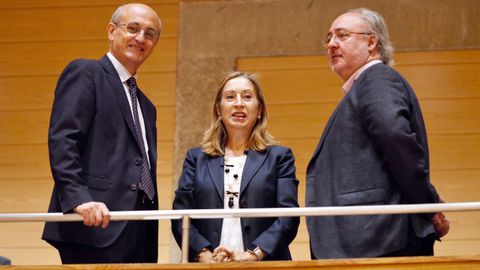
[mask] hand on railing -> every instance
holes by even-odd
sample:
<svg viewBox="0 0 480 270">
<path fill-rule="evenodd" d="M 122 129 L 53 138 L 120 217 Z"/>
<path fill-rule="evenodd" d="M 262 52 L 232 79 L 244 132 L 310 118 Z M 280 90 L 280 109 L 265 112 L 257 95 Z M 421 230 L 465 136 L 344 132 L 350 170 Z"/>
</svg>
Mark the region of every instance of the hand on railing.
<svg viewBox="0 0 480 270">
<path fill-rule="evenodd" d="M 213 253 L 208 248 L 204 248 L 197 254 L 196 261 L 200 262 L 201 263 L 216 263 L 216 262 L 213 258 Z"/>
<path fill-rule="evenodd" d="M 231 250 L 223 246 L 220 246 L 216 248 L 212 254 L 211 260 L 212 260 L 217 263 L 224 262 L 231 262 L 235 261 L 237 262 L 254 261 L 258 261 L 259 257 L 254 253 L 250 251 L 234 252 Z M 203 262 L 199 259 L 198 260 L 199 262 Z M 203 253 L 199 253 L 199 255 L 201 254 Z M 205 253 L 205 255 L 207 254 L 209 253 Z M 210 263 L 212 262 L 207 262 Z"/>
<path fill-rule="evenodd" d="M 440 213 L 437 213 L 433 216 L 432 221 L 436 231 L 439 237 L 442 237 L 446 235 L 449 231 L 450 226 L 450 222 L 445 216 L 442 212 L 438 212 Z"/>
<path fill-rule="evenodd" d="M 248 251 L 243 251 L 245 252 L 239 252 L 234 254 L 232 258 L 232 261 L 244 262 L 247 261 L 258 261 L 259 259 L 255 254 Z"/>
<path fill-rule="evenodd" d="M 450 221 L 447 219 L 446 218 L 443 212 L 438 212 L 432 217 L 432 221 L 436 231 L 439 237 L 443 237 L 444 236 L 449 232 L 450 226 Z M 445 203 L 445 202 L 441 197 L 439 200 L 440 203 Z"/>
<path fill-rule="evenodd" d="M 218 263 L 231 261 L 233 256 L 233 252 L 230 250 L 222 246 L 218 246 L 212 253 L 209 248 L 203 248 L 197 255 L 196 260 L 201 263 Z"/>
<path fill-rule="evenodd" d="M 214 250 L 213 255 L 213 260 L 216 262 L 225 262 L 232 261 L 232 258 L 234 254 L 231 250 L 223 246 L 219 246 Z"/>
<path fill-rule="evenodd" d="M 110 215 L 109 210 L 104 203 L 100 202 L 95 202 L 90 202 L 84 203 L 74 208 L 74 212 L 82 216 L 84 225 L 89 226 L 93 226 L 97 227 L 101 226 L 103 228 L 107 228 L 110 220 Z"/>
</svg>

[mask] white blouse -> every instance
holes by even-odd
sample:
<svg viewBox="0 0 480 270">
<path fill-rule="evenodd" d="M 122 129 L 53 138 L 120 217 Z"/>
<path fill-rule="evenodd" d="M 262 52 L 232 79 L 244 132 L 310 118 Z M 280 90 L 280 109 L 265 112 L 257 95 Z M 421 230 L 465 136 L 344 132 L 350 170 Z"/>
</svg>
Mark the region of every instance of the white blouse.
<svg viewBox="0 0 480 270">
<path fill-rule="evenodd" d="M 237 157 L 232 157 L 224 156 L 224 209 L 239 209 L 240 186 L 244 166 L 247 155 Z M 244 251 L 240 218 L 224 218 L 223 221 L 220 245 L 230 249 L 235 252 L 240 252 Z"/>
</svg>

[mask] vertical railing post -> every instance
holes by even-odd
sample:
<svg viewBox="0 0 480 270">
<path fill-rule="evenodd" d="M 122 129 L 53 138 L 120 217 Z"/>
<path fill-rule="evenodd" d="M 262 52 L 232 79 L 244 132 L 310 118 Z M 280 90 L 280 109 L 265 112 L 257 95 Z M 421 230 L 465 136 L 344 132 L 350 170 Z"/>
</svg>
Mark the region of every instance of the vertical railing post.
<svg viewBox="0 0 480 270">
<path fill-rule="evenodd" d="M 188 215 L 184 215 L 182 219 L 182 238 L 181 257 L 181 262 L 184 263 L 188 263 L 189 245 L 190 224 L 190 219 Z"/>
</svg>

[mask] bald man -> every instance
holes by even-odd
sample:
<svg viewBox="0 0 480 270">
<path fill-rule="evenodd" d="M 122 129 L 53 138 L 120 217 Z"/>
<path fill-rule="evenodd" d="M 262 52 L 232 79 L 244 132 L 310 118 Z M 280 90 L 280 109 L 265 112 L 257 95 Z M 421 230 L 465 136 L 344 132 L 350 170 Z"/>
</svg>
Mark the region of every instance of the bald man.
<svg viewBox="0 0 480 270">
<path fill-rule="evenodd" d="M 113 14 L 108 26 L 109 52 L 99 60 L 78 59 L 70 63 L 60 76 L 56 89 L 49 130 L 49 151 L 52 174 L 55 183 L 48 212 L 77 213 L 83 217 L 83 222 L 46 222 L 42 238 L 58 249 L 62 263 L 132 263 L 157 262 L 158 221 L 126 221 L 110 222 L 110 211 L 155 210 L 159 208 L 156 184 L 157 137 L 156 130 L 156 109 L 149 99 L 141 92 L 136 83 L 137 70 L 153 51 L 158 41 L 162 26 L 160 19 L 154 10 L 144 4 L 128 4 L 119 7 Z"/>
</svg>

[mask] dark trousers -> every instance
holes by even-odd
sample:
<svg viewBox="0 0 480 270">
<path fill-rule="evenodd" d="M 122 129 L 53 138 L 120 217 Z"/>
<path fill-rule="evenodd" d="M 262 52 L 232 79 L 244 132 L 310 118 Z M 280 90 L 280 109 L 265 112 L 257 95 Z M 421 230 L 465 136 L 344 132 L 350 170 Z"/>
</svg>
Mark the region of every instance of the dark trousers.
<svg viewBox="0 0 480 270">
<path fill-rule="evenodd" d="M 82 264 L 105 263 L 157 263 L 158 259 L 158 221 L 128 221 L 127 225 L 117 240 L 109 246 L 103 248 L 99 248 L 90 246 L 73 243 L 60 242 L 52 243 L 58 250 L 63 264 Z M 151 202 L 145 202 L 142 191 L 137 202 L 137 210 L 151 210 Z"/>
</svg>

